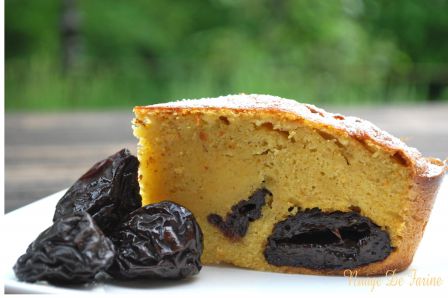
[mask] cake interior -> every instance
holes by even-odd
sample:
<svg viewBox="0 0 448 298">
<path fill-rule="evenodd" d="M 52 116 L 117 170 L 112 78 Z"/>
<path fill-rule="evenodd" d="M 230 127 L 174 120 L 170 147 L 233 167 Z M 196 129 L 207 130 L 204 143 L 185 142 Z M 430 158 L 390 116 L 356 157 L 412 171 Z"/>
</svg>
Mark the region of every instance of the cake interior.
<svg viewBox="0 0 448 298">
<path fill-rule="evenodd" d="M 134 123 L 134 134 L 139 138 L 140 180 L 141 192 L 144 204 L 165 200 L 172 200 L 185 206 L 193 212 L 204 233 L 204 253 L 202 259 L 204 264 L 229 263 L 243 267 L 275 271 L 276 267 L 267 263 L 263 254 L 269 236 L 272 232 L 275 224 L 300 210 L 317 207 L 324 211 L 345 211 L 356 210 L 389 233 L 392 247 L 398 247 L 402 241 L 405 217 L 409 208 L 407 199 L 411 181 L 409 169 L 402 160 L 383 151 L 377 146 L 356 140 L 340 131 L 289 117 L 281 117 L 268 111 L 248 111 L 240 112 L 230 109 L 197 109 L 193 110 L 148 108 L 136 111 L 136 119 Z M 263 209 L 261 218 L 250 223 L 247 234 L 238 240 L 228 238 L 215 226 L 208 222 L 207 217 L 212 213 L 225 217 L 233 205 L 248 197 L 262 187 L 268 189 L 272 194 Z"/>
</svg>

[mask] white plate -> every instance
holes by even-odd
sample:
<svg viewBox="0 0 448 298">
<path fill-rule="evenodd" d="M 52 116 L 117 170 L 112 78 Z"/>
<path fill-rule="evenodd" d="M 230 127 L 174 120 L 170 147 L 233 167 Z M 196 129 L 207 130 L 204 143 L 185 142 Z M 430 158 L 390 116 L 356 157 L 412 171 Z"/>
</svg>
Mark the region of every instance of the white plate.
<svg viewBox="0 0 448 298">
<path fill-rule="evenodd" d="M 135 282 L 99 282 L 92 285 L 81 287 L 59 287 L 42 283 L 31 284 L 18 281 L 13 272 L 12 267 L 19 256 L 24 253 L 27 247 L 37 236 L 41 232 L 51 224 L 54 208 L 60 197 L 64 194 L 65 190 L 54 194 L 10 213 L 4 216 L 3 225 L 5 232 L 1 244 L 6 272 L 5 281 L 5 293 L 72 293 L 81 292 L 108 293 L 144 293 L 157 294 L 157 297 L 180 294 L 185 297 L 193 296 L 198 297 L 229 293 L 229 292 L 240 293 L 250 291 L 251 295 L 264 294 L 272 294 L 277 295 L 281 292 L 292 292 L 296 297 L 308 292 L 315 294 L 342 293 L 346 296 L 383 293 L 404 295 L 422 293 L 440 294 L 448 291 L 448 271 L 447 244 L 446 240 L 448 227 L 446 216 L 448 209 L 448 179 L 445 179 L 437 199 L 423 239 L 413 261 L 409 269 L 395 276 L 402 279 L 402 285 L 391 285 L 392 277 L 357 278 L 313 276 L 271 273 L 220 266 L 204 266 L 200 274 L 186 281 L 170 282 L 141 281 Z M 414 272 L 418 278 L 434 279 L 440 278 L 442 282 L 440 286 L 433 285 L 419 286 L 411 285 Z"/>
</svg>

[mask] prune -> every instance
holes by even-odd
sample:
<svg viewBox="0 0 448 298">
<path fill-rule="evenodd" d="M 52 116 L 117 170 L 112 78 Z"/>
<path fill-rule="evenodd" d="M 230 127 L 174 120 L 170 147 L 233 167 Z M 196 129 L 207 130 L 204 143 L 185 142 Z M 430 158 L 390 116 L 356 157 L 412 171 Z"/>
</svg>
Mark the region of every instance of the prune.
<svg viewBox="0 0 448 298">
<path fill-rule="evenodd" d="M 330 212 L 322 212 L 318 207 L 298 213 L 276 224 L 265 248 L 264 255 L 268 263 L 277 266 L 288 266 L 303 267 L 315 269 L 347 269 L 356 267 L 385 259 L 390 253 L 392 249 L 388 233 L 375 224 L 368 218 L 354 212 L 344 212 L 340 211 Z"/>
<path fill-rule="evenodd" d="M 250 223 L 260 218 L 262 215 L 261 209 L 266 203 L 266 195 L 272 195 L 270 191 L 265 188 L 260 188 L 253 193 L 247 200 L 243 200 L 232 206 L 231 211 L 227 213 L 225 220 L 219 214 L 210 214 L 207 218 L 208 222 L 218 227 L 223 234 L 227 237 L 234 240 L 238 240 L 246 235 Z"/>
<path fill-rule="evenodd" d="M 141 207 L 141 198 L 139 193 L 138 174 L 138 167 L 139 163 L 136 157 L 131 155 L 128 149 L 123 149 L 118 152 L 103 160 L 98 162 L 75 182 L 60 200 L 57 204 L 55 213 L 53 219 L 55 221 L 65 216 L 82 212 L 88 212 L 103 231 L 107 235 L 111 232 L 121 219 L 135 209 Z"/>
<path fill-rule="evenodd" d="M 58 220 L 51 226 L 40 234 L 28 247 L 26 253 L 18 259 L 13 269 L 18 279 L 25 282 L 47 281 L 51 283 L 69 283 L 73 284 L 89 282 L 93 280 L 96 274 L 107 269 L 112 264 L 115 253 L 113 244 L 102 232 L 96 225 L 89 214 L 84 213 L 77 215 L 70 216 Z"/>
<path fill-rule="evenodd" d="M 141 278 L 154 279 L 181 279 L 198 273 L 202 266 L 200 260 L 203 249 L 203 239 L 202 232 L 192 213 L 185 208 L 172 202 L 165 201 L 160 203 L 144 206 L 132 212 L 118 227 L 116 231 L 111 237 L 116 247 L 117 254 L 114 262 L 108 271 L 113 277 L 121 279 L 137 279 Z"/>
</svg>

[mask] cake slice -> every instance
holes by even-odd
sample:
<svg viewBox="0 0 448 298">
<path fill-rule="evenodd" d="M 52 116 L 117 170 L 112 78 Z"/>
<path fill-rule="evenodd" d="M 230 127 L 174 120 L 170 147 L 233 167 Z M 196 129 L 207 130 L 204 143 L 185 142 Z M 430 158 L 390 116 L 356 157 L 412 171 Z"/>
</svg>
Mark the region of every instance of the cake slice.
<svg viewBox="0 0 448 298">
<path fill-rule="evenodd" d="M 204 253 L 202 259 L 204 264 L 225 263 L 258 270 L 295 273 L 341 275 L 346 269 L 356 270 L 359 276 L 383 274 L 388 270 L 402 271 L 409 266 L 421 238 L 446 167 L 445 162 L 432 158 L 425 158 L 416 150 L 368 122 L 357 118 L 328 113 L 314 106 L 267 95 L 230 95 L 223 97 L 181 101 L 134 108 L 134 134 L 139 140 L 138 157 L 140 161 L 139 180 L 143 204 L 171 200 L 185 206 L 193 212 L 204 233 Z"/>
</svg>

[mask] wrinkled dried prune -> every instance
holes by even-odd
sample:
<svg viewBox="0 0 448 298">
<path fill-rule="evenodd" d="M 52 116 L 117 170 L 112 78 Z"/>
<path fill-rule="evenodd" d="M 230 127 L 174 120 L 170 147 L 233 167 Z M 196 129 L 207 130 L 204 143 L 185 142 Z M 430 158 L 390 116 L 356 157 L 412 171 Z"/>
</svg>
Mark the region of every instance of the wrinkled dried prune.
<svg viewBox="0 0 448 298">
<path fill-rule="evenodd" d="M 219 214 L 210 214 L 207 218 L 208 222 L 218 227 L 225 236 L 233 240 L 237 240 L 245 236 L 248 229 L 249 223 L 258 219 L 262 216 L 261 209 L 266 203 L 266 195 L 272 195 L 270 191 L 265 188 L 260 188 L 255 191 L 247 200 L 243 200 L 239 202 L 231 207 L 231 212 L 227 213 L 225 220 Z"/>
<path fill-rule="evenodd" d="M 276 224 L 265 248 L 264 254 L 268 263 L 277 266 L 287 266 L 304 267 L 314 269 L 347 269 L 356 267 L 385 259 L 390 253 L 392 249 L 388 233 L 375 224 L 368 218 L 354 212 L 322 212 L 318 207 L 298 213 Z"/>
<path fill-rule="evenodd" d="M 129 150 L 124 149 L 97 163 L 75 182 L 60 200 L 57 204 L 55 213 L 53 219 L 55 221 L 65 216 L 82 212 L 88 212 L 107 236 L 113 230 L 115 225 L 125 216 L 137 208 L 141 207 L 141 198 L 139 192 L 139 186 L 137 177 L 139 163 L 136 157 L 130 154 Z"/>
<path fill-rule="evenodd" d="M 45 281 L 52 283 L 83 283 L 92 281 L 97 273 L 104 271 L 112 264 L 115 253 L 113 244 L 102 232 L 94 222 L 88 213 L 85 213 L 77 215 L 69 216 L 56 221 L 53 225 L 41 233 L 29 246 L 25 254 L 18 259 L 14 267 L 14 272 L 19 280 L 28 282 Z"/>
<path fill-rule="evenodd" d="M 203 239 L 202 232 L 192 213 L 185 208 L 169 201 L 144 206 L 132 212 L 119 226 L 111 238 L 116 247 L 117 254 L 113 265 L 109 268 L 108 273 L 117 278 L 126 279 L 150 278 L 157 279 L 181 279 L 198 273 L 202 266 L 200 260 L 203 249 Z"/>
</svg>

